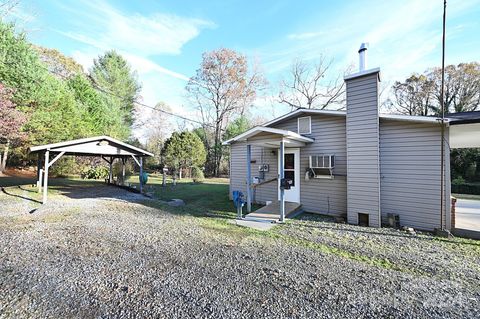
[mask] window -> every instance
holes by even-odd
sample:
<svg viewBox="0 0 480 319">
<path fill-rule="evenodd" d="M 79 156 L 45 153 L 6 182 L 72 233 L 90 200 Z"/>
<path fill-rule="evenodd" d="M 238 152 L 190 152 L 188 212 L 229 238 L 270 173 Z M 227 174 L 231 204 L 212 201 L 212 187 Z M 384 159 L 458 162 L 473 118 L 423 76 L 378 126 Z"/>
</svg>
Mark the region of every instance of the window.
<svg viewBox="0 0 480 319">
<path fill-rule="evenodd" d="M 302 117 L 298 118 L 298 134 L 311 134 L 311 117 L 309 116 L 307 117 Z"/>
<path fill-rule="evenodd" d="M 295 186 L 295 154 L 291 154 L 289 153 L 284 155 L 284 178 L 290 180 L 290 186 L 293 187 Z"/>
</svg>

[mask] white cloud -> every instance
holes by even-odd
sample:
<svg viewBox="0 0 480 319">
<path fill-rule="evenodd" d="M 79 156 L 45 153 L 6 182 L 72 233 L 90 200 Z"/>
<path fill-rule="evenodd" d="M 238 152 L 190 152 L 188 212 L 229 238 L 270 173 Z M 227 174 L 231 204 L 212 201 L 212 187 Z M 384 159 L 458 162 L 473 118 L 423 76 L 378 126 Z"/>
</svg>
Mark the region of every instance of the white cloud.
<svg viewBox="0 0 480 319">
<path fill-rule="evenodd" d="M 71 56 L 88 70 L 93 64 L 93 60 L 108 50 L 114 49 L 123 56 L 137 73 L 142 86 L 141 94 L 143 103 L 153 106 L 162 101 L 168 104 L 172 112 L 187 117 L 192 117 L 192 111 L 183 106 L 184 87 L 190 77 L 162 66 L 153 60 L 154 56 L 165 55 L 180 55 L 184 45 L 199 35 L 203 29 L 216 27 L 214 23 L 206 20 L 163 13 L 153 13 L 147 16 L 139 14 L 125 14 L 103 1 L 98 2 L 80 1 L 80 9 L 59 4 L 63 10 L 69 11 L 77 18 L 70 22 L 74 25 L 68 31 L 60 30 L 55 31 L 82 44 L 83 48 L 74 51 Z M 150 117 L 154 111 L 147 108 L 142 108 L 140 122 Z M 140 126 L 134 132 L 135 136 L 145 138 L 145 129 Z"/>
<path fill-rule="evenodd" d="M 290 40 L 286 46 L 283 39 L 256 49 L 271 77 L 282 74 L 295 58 L 313 60 L 324 54 L 335 59 L 334 69 L 341 71 L 354 62 L 356 66 L 358 58 L 357 51 L 362 42 L 370 42 L 369 59 L 370 67 L 381 66 L 384 79 L 392 80 L 399 79 L 412 72 L 422 72 L 426 69 L 440 63 L 442 3 L 438 1 L 423 1 L 409 0 L 400 2 L 384 1 L 372 1 L 368 6 L 355 2 L 350 3 L 343 8 L 340 15 L 316 17 L 314 21 L 303 21 L 302 25 L 294 32 L 287 34 L 286 38 Z M 453 0 L 448 3 L 447 26 L 447 39 L 453 36 L 462 29 L 456 23 L 448 23 L 479 4 L 479 0 Z"/>
<path fill-rule="evenodd" d="M 97 1 L 93 2 L 83 1 L 85 9 L 75 14 L 84 18 L 76 22 L 79 31 L 59 32 L 64 35 L 102 50 L 113 49 L 136 53 L 141 56 L 149 56 L 163 54 L 180 54 L 182 46 L 199 35 L 202 29 L 216 27 L 213 22 L 197 18 L 183 17 L 177 15 L 164 13 L 154 13 L 148 16 L 137 14 L 126 14 L 116 9 L 104 1 Z M 64 7 L 66 11 L 75 9 Z"/>
</svg>

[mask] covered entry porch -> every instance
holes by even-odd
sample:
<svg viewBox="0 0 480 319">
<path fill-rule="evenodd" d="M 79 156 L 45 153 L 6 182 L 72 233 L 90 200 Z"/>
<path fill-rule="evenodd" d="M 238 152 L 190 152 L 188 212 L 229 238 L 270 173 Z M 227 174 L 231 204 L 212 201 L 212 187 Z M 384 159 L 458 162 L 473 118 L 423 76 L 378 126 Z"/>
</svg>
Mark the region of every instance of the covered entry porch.
<svg viewBox="0 0 480 319">
<path fill-rule="evenodd" d="M 300 171 L 300 149 L 310 143 L 315 142 L 312 138 L 298 134 L 292 131 L 260 126 L 252 129 L 240 135 L 235 138 L 224 142 L 224 145 L 229 145 L 235 142 L 244 142 L 246 150 L 245 164 L 246 168 L 246 197 L 247 215 L 244 219 L 253 219 L 259 221 L 263 220 L 269 222 L 284 222 L 286 215 L 291 212 L 296 211 L 300 206 L 300 179 L 302 175 Z M 264 169 L 268 169 L 268 163 L 258 163 L 252 160 L 252 147 L 258 147 L 268 150 L 276 155 L 278 170 L 273 178 L 261 180 L 253 177 L 252 166 L 260 172 Z M 252 213 L 252 206 L 254 189 L 268 183 L 275 183 L 278 196 L 268 201 L 266 206 Z"/>
</svg>

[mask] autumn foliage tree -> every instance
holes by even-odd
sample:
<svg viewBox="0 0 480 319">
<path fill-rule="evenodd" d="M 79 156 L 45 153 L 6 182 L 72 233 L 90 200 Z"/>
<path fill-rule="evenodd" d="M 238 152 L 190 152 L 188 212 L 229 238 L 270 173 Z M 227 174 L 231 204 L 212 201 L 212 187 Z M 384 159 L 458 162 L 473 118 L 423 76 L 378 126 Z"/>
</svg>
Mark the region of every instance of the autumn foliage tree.
<svg viewBox="0 0 480 319">
<path fill-rule="evenodd" d="M 251 106 L 256 97 L 259 90 L 263 88 L 266 82 L 262 75 L 255 66 L 250 67 L 245 56 L 233 50 L 223 48 L 218 50 L 204 53 L 201 65 L 194 76 L 189 81 L 186 88 L 190 96 L 200 112 L 204 133 L 204 142 L 208 150 L 208 155 L 207 159 L 209 172 L 214 176 L 218 176 L 222 155 L 221 142 L 223 133 L 229 121 L 235 117 L 245 113 L 249 106 Z"/>
<path fill-rule="evenodd" d="M 0 142 L 3 146 L 3 150 L 0 154 L 0 175 L 5 171 L 8 157 L 9 150 L 11 145 L 17 143 L 23 139 L 24 135 L 21 129 L 22 125 L 26 122 L 26 115 L 16 108 L 16 104 L 12 100 L 14 91 L 6 87 L 0 82 Z"/>
</svg>

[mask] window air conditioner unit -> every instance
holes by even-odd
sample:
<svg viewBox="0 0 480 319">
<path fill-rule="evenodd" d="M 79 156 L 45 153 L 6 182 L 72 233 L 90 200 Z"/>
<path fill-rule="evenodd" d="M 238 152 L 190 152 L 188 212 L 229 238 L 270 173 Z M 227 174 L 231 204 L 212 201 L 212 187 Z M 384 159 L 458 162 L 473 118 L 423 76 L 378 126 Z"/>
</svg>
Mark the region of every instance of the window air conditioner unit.
<svg viewBox="0 0 480 319">
<path fill-rule="evenodd" d="M 317 155 L 315 156 L 310 156 L 309 159 L 309 167 L 315 169 L 333 169 L 335 165 L 335 156 L 333 155 Z"/>
<path fill-rule="evenodd" d="M 321 179 L 333 179 L 333 170 L 335 166 L 335 155 L 314 155 L 309 157 L 309 167 L 306 173 L 306 179 L 314 178 Z"/>
</svg>

